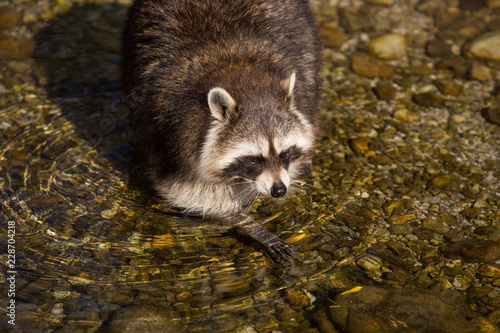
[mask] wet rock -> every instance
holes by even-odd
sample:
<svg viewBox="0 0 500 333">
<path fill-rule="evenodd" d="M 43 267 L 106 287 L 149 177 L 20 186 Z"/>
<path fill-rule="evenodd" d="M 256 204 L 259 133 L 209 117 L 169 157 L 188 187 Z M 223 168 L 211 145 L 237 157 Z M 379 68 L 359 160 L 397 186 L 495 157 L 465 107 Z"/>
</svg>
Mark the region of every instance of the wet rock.
<svg viewBox="0 0 500 333">
<path fill-rule="evenodd" d="M 481 266 L 478 267 L 478 274 L 484 276 L 495 278 L 500 278 L 500 265 L 492 262 L 481 265 Z"/>
<path fill-rule="evenodd" d="M 480 210 L 476 208 L 472 207 L 464 209 L 460 213 L 461 215 L 470 220 L 478 218 L 480 214 Z"/>
<path fill-rule="evenodd" d="M 279 327 L 279 322 L 275 317 L 271 315 L 263 314 L 264 315 L 260 315 L 253 321 L 254 323 L 255 330 L 258 332 L 269 332 L 277 330 Z"/>
<path fill-rule="evenodd" d="M 375 256 L 371 255 L 365 255 L 356 261 L 356 264 L 361 267 L 369 271 L 379 271 L 382 267 L 382 263 L 381 259 Z"/>
<path fill-rule="evenodd" d="M 210 328 L 209 331 L 216 332 L 227 332 L 229 331 L 234 332 L 234 331 L 242 322 L 242 320 L 235 317 L 233 317 L 229 315 L 222 315 L 222 316 L 212 319 L 209 325 Z"/>
<path fill-rule="evenodd" d="M 333 325 L 329 319 L 325 310 L 322 309 L 317 311 L 312 315 L 313 320 L 316 322 L 318 327 L 322 333 L 338 333 L 338 332 Z"/>
<path fill-rule="evenodd" d="M 0 35 L 0 58 L 25 58 L 30 57 L 33 53 L 35 49 L 36 45 L 35 41 L 31 39 L 21 38 L 14 38 L 2 39 Z"/>
<path fill-rule="evenodd" d="M 322 27 L 319 34 L 322 41 L 326 47 L 334 48 L 339 46 L 348 39 L 347 35 L 339 28 L 334 26 L 325 26 L 323 27 Z"/>
<path fill-rule="evenodd" d="M 431 219 L 424 219 L 423 222 L 423 227 L 428 230 L 433 231 L 437 233 L 443 234 L 448 232 L 450 231 L 450 227 L 449 226 L 438 219 L 434 219 L 430 218 Z"/>
<path fill-rule="evenodd" d="M 373 14 L 374 10 L 366 5 L 362 7 L 345 7 L 339 8 L 338 14 L 341 25 L 345 31 L 350 32 L 356 32 L 361 31 L 365 32 L 374 31 L 376 24 Z"/>
<path fill-rule="evenodd" d="M 249 281 L 242 279 L 235 280 L 233 277 L 224 275 L 214 278 L 214 283 L 215 285 L 214 290 L 218 295 L 222 295 L 226 296 L 231 295 L 240 295 L 245 293 L 249 291 L 250 287 Z"/>
<path fill-rule="evenodd" d="M 339 326 L 341 330 L 352 333 L 369 332 L 377 333 L 398 332 L 435 332 L 452 333 L 459 332 L 468 333 L 477 332 L 478 327 L 466 319 L 470 311 L 465 303 L 456 297 L 446 294 L 442 295 L 416 290 L 390 290 L 374 287 L 364 287 L 360 291 L 340 294 L 335 299 L 335 306 L 330 308 L 330 316 L 335 324 Z"/>
<path fill-rule="evenodd" d="M 411 123 L 416 122 L 420 120 L 420 116 L 418 113 L 405 108 L 401 109 L 399 109 L 395 111 L 393 117 L 397 119 L 407 123 Z"/>
<path fill-rule="evenodd" d="M 379 82 L 374 89 L 375 94 L 382 100 L 388 100 L 393 99 L 397 91 L 397 89 L 389 82 Z"/>
<path fill-rule="evenodd" d="M 487 29 L 491 31 L 496 30 L 500 30 L 500 19 L 496 19 L 491 21 L 487 24 Z M 499 7 L 500 7 L 500 0 L 493 0 L 498 3 Z M 491 2 L 493 2 L 492 0 Z"/>
<path fill-rule="evenodd" d="M 353 72 L 361 76 L 368 77 L 388 77 L 394 75 L 395 71 L 393 66 L 389 65 L 384 62 L 365 53 L 356 52 L 352 54 L 350 58 Z"/>
<path fill-rule="evenodd" d="M 97 307 L 91 307 L 89 308 L 85 308 L 79 311 L 73 312 L 69 314 L 65 321 L 67 324 L 65 327 L 68 332 L 76 332 L 73 330 L 84 327 L 90 331 L 92 329 L 97 330 L 102 324 L 100 317 L 100 309 Z"/>
<path fill-rule="evenodd" d="M 2 29 L 6 29 L 19 23 L 19 22 L 21 18 L 21 14 L 18 10 L 8 7 L 2 7 L 4 6 L 0 7 L 0 30 Z"/>
<path fill-rule="evenodd" d="M 334 171 L 348 170 L 354 167 L 354 165 L 350 163 L 338 162 L 332 162 L 330 165 L 330 169 Z"/>
<path fill-rule="evenodd" d="M 486 6 L 486 0 L 460 0 L 459 4 L 461 9 L 469 11 L 476 11 Z"/>
<path fill-rule="evenodd" d="M 494 310 L 488 314 L 487 318 L 491 323 L 495 325 L 500 326 L 500 309 L 496 309 Z"/>
<path fill-rule="evenodd" d="M 390 230 L 391 234 L 398 235 L 405 235 L 410 234 L 413 232 L 413 228 L 408 224 L 394 224 L 389 227 L 389 232 Z"/>
<path fill-rule="evenodd" d="M 407 215 L 393 216 L 388 220 L 388 223 L 393 224 L 402 224 L 412 220 L 416 217 L 415 216 L 414 214 L 405 214 Z"/>
<path fill-rule="evenodd" d="M 287 289 L 285 292 L 285 296 L 289 303 L 294 307 L 305 307 L 311 305 L 315 300 L 314 296 L 307 291 L 308 290 Z"/>
<path fill-rule="evenodd" d="M 431 193 L 436 190 L 443 190 L 453 192 L 459 191 L 462 185 L 461 179 L 456 176 L 452 175 L 444 175 L 438 176 L 430 179 L 427 185 L 428 188 Z"/>
<path fill-rule="evenodd" d="M 454 58 L 446 59 L 440 62 L 436 63 L 436 68 L 439 69 L 450 69 L 454 71 L 456 79 L 457 78 L 465 78 L 467 73 L 468 68 L 466 59 L 462 57 L 458 57 Z"/>
<path fill-rule="evenodd" d="M 464 53 L 466 57 L 473 58 L 489 60 L 500 60 L 500 30 L 495 31 L 489 32 L 483 34 L 476 38 L 471 42 L 464 47 Z"/>
<path fill-rule="evenodd" d="M 490 235 L 494 231 L 492 227 L 486 226 L 482 227 L 479 227 L 473 231 L 477 235 L 486 236 Z"/>
<path fill-rule="evenodd" d="M 188 299 L 192 297 L 192 295 L 189 291 L 185 291 L 176 295 L 176 300 L 180 302 L 186 301 Z"/>
<path fill-rule="evenodd" d="M 436 87 L 438 88 L 440 92 L 446 95 L 452 95 L 457 96 L 462 94 L 463 90 L 462 85 L 458 84 L 456 81 L 449 79 L 442 79 L 440 80 L 436 80 L 435 83 Z"/>
<path fill-rule="evenodd" d="M 178 332 L 182 331 L 176 321 L 172 321 L 168 316 L 165 316 L 165 311 L 152 305 L 132 305 L 118 310 L 109 323 L 103 327 L 103 332 L 110 333 L 126 333 L 149 332 Z"/>
<path fill-rule="evenodd" d="M 463 57 L 454 57 L 452 58 L 448 58 L 436 63 L 436 68 L 439 69 L 452 69 L 457 66 L 465 66 L 467 63 L 467 59 Z"/>
<path fill-rule="evenodd" d="M 406 40 L 404 36 L 397 34 L 387 34 L 375 38 L 371 40 L 367 43 L 367 47 L 370 54 L 379 58 L 389 60 L 396 59 L 402 57 L 406 55 Z"/>
<path fill-rule="evenodd" d="M 441 253 L 450 258 L 457 258 L 462 259 L 467 262 L 485 262 L 494 261 L 500 259 L 500 243 L 495 241 L 490 240 L 472 239 L 461 241 L 454 243 L 445 245 L 440 248 Z"/>
<path fill-rule="evenodd" d="M 488 81 L 493 79 L 493 75 L 492 71 L 489 67 L 484 64 L 480 62 L 474 61 L 471 66 L 469 70 L 469 78 L 472 80 Z"/>
<path fill-rule="evenodd" d="M 444 105 L 444 100 L 442 97 L 435 93 L 421 93 L 419 94 L 415 94 L 412 99 L 418 104 L 423 106 L 430 107 L 439 107 Z"/>
<path fill-rule="evenodd" d="M 500 105 L 495 105 L 488 108 L 484 108 L 481 112 L 482 116 L 489 122 L 497 125 L 500 126 Z"/>
<path fill-rule="evenodd" d="M 393 200 L 383 205 L 383 209 L 385 214 L 390 216 L 400 214 L 404 211 L 404 205 L 402 201 L 398 200 Z"/>
<path fill-rule="evenodd" d="M 366 2 L 376 5 L 386 6 L 390 6 L 394 4 L 394 0 L 366 0 Z"/>
<path fill-rule="evenodd" d="M 349 141 L 349 146 L 354 152 L 362 154 L 368 151 L 369 151 L 369 139 L 364 137 L 359 137 L 361 138 L 356 138 Z"/>
<path fill-rule="evenodd" d="M 371 156 L 368 159 L 369 162 L 375 165 L 388 165 L 392 164 L 392 161 L 388 156 L 380 154 L 375 155 Z"/>
<path fill-rule="evenodd" d="M 245 326 L 241 327 L 238 327 L 236 331 L 236 333 L 257 333 L 252 326 Z"/>
<path fill-rule="evenodd" d="M 500 0 L 486 0 L 487 2 L 487 7 L 493 9 L 500 8 Z"/>
<path fill-rule="evenodd" d="M 426 45 L 426 54 L 432 57 L 444 57 L 449 56 L 452 54 L 451 47 L 449 44 L 440 40 L 433 40 Z"/>
</svg>

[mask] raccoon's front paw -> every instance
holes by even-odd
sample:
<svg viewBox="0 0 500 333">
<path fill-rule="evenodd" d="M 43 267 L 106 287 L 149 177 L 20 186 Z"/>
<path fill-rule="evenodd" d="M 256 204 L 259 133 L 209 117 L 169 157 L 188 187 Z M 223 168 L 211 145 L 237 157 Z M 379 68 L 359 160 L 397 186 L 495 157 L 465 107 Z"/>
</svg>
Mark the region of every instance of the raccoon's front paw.
<svg viewBox="0 0 500 333">
<path fill-rule="evenodd" d="M 242 220 L 236 223 L 236 229 L 239 233 L 252 238 L 260 242 L 276 260 L 282 263 L 290 263 L 294 261 L 299 261 L 300 259 L 287 243 L 262 227 L 261 225 L 251 219 L 250 217 L 244 216 Z"/>
<path fill-rule="evenodd" d="M 262 243 L 268 250 L 271 255 L 277 260 L 282 263 L 286 263 L 296 261 L 300 261 L 299 257 L 292 249 L 288 244 L 279 238 L 273 235 L 275 237 L 267 244 L 263 242 Z"/>
</svg>

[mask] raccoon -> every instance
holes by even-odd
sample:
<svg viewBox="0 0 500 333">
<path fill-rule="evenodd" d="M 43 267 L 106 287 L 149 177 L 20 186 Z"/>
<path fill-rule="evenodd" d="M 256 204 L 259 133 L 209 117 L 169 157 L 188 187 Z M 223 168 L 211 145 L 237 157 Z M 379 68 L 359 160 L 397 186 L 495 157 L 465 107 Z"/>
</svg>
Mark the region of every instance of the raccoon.
<svg viewBox="0 0 500 333">
<path fill-rule="evenodd" d="M 293 181 L 309 171 L 318 127 L 320 46 L 313 15 L 306 0 L 135 0 L 128 12 L 123 37 L 122 83 L 141 154 L 155 188 L 167 204 L 183 209 L 186 213 L 217 218 L 233 226 L 240 233 L 259 240 L 279 262 L 298 258 L 289 245 L 263 228 L 247 215 L 256 194 L 280 197 L 285 195 Z"/>
</svg>

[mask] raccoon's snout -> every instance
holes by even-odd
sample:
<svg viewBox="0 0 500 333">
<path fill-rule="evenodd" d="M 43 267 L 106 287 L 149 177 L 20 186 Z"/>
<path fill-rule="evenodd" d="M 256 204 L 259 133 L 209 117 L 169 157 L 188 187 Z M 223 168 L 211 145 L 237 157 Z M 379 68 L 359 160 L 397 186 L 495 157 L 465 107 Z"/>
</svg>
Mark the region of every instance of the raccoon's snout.
<svg viewBox="0 0 500 333">
<path fill-rule="evenodd" d="M 274 183 L 271 189 L 271 195 L 274 197 L 281 197 L 285 195 L 287 191 L 287 187 L 281 182 L 279 183 Z"/>
</svg>

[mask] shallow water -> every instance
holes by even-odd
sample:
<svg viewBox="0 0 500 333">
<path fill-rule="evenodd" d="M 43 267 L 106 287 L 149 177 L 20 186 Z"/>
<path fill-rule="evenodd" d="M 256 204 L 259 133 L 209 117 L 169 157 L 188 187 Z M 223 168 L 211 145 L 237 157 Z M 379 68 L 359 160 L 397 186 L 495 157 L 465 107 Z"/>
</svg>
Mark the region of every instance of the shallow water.
<svg viewBox="0 0 500 333">
<path fill-rule="evenodd" d="M 255 244 L 207 221 L 186 217 L 161 205 L 148 191 L 140 170 L 133 172 L 133 147 L 126 109 L 122 103 L 118 80 L 119 36 L 126 4 L 104 2 L 100 4 L 63 4 L 52 9 L 53 16 L 33 37 L 36 47 L 31 58 L 14 52 L 1 60 L 3 86 L 10 87 L 3 92 L 0 119 L 0 209 L 2 253 L 7 253 L 9 244 L 15 247 L 15 261 L 11 267 L 7 256 L 2 257 L 4 288 L 8 289 L 9 272 L 15 272 L 16 329 L 23 332 L 50 331 L 66 327 L 94 332 L 124 308 L 139 304 L 152 305 L 138 313 L 125 314 L 125 319 L 149 318 L 158 308 L 175 329 L 188 328 L 193 331 L 222 330 L 253 324 L 264 330 L 276 328 L 280 325 L 268 315 L 278 305 L 295 301 L 299 307 L 307 307 L 315 299 L 308 290 L 320 280 L 329 285 L 345 287 L 347 282 L 340 274 L 338 282 L 331 263 L 320 265 L 315 269 L 295 267 L 285 272 Z M 311 243 L 304 231 L 305 216 L 294 220 L 285 219 L 287 232 L 281 235 L 292 244 Z M 2 310 L 5 310 L 10 299 L 5 291 L 1 298 Z M 15 235 L 10 242 L 7 229 L 15 224 Z M 26 27 L 35 30 L 40 23 L 36 21 Z M 263 213 L 255 217 L 261 219 L 270 215 Z M 26 3 L 27 12 L 36 10 Z M 1 322 L 8 329 L 14 328 Z"/>
<path fill-rule="evenodd" d="M 493 80 L 480 81 L 464 78 L 465 68 L 438 70 L 425 65 L 441 60 L 426 56 L 421 42 L 434 27 L 414 0 L 398 2 L 393 6 L 367 6 L 368 10 L 380 21 L 400 28 L 415 45 L 408 45 L 408 55 L 391 62 L 399 72 L 387 79 L 362 77 L 351 72 L 346 56 L 363 49 L 363 40 L 385 32 L 384 26 L 348 33 L 343 44 L 324 51 L 322 128 L 311 177 L 286 200 L 261 200 L 254 206 L 254 217 L 292 246 L 303 261 L 292 267 L 281 267 L 256 242 L 241 238 L 213 221 L 184 216 L 157 201 L 134 157 L 134 144 L 119 85 L 120 33 L 128 1 L 26 1 L 20 1 L 10 13 L 0 6 L 0 328 L 20 332 L 125 332 L 132 330 L 171 332 L 227 331 L 232 332 L 309 332 L 362 331 L 370 322 L 373 329 L 392 322 L 403 327 L 446 327 L 453 333 L 453 326 L 490 328 L 497 324 L 500 286 L 495 264 L 475 253 L 477 262 L 462 262 L 454 252 L 448 259 L 438 251 L 442 245 L 468 239 L 491 245 L 487 258 L 495 258 L 500 234 L 498 226 L 500 199 L 500 129 L 482 118 L 480 110 L 500 101 Z M 365 295 L 351 287 L 372 285 L 385 286 L 388 300 L 367 315 L 371 302 L 384 293 L 377 290 L 353 302 L 367 307 L 356 313 L 346 295 Z M 319 20 L 333 37 L 338 18 L 331 1 L 315 1 L 322 5 Z M 437 81 L 455 83 L 463 92 L 457 95 L 429 95 Z M 382 310 L 411 305 L 415 297 L 425 301 L 396 318 Z M 374 86 L 393 89 L 393 97 L 379 98 L 373 92 Z M 10 302 L 16 299 L 15 327 L 7 323 Z M 485 10 L 476 14 L 490 21 L 496 12 Z M 391 293 L 408 289 L 427 292 L 422 295 Z M 425 308 L 425 304 L 444 309 L 446 317 Z M 364 26 L 352 12 L 343 17 Z M 429 303 L 428 293 L 447 302 Z M 448 303 L 459 304 L 460 311 L 446 307 Z M 355 318 L 362 319 L 357 331 Z M 391 300 L 403 298 L 402 305 Z"/>
</svg>

